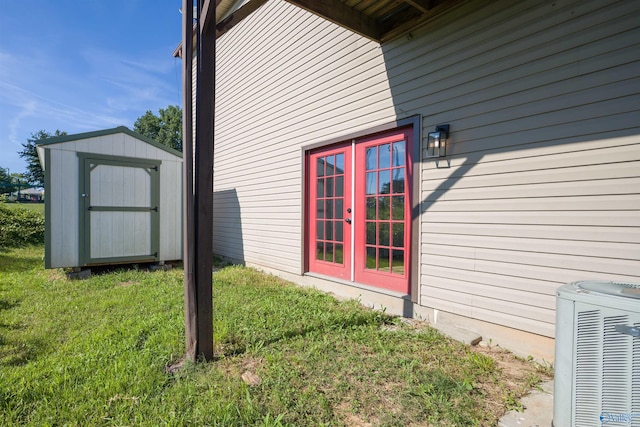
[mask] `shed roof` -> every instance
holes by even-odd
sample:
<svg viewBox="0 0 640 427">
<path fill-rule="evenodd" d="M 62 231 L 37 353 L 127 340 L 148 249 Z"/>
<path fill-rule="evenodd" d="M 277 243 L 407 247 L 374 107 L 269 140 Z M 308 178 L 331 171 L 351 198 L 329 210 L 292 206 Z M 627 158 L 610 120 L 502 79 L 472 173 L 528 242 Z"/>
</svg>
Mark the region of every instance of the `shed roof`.
<svg viewBox="0 0 640 427">
<path fill-rule="evenodd" d="M 136 132 L 124 126 L 119 126 L 119 127 L 95 131 L 55 137 L 45 139 L 35 142 L 38 147 L 55 144 L 98 137 L 120 133 L 124 133 L 134 138 L 138 139 L 176 156 L 182 158 L 182 153 L 165 145 L 161 144 L 154 140 Z"/>
</svg>

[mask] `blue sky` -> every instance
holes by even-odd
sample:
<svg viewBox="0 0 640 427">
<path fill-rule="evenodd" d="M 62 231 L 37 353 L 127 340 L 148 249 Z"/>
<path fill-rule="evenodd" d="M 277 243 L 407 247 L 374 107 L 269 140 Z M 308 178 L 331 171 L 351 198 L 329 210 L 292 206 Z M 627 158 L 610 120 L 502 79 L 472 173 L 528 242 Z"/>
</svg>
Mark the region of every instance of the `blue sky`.
<svg viewBox="0 0 640 427">
<path fill-rule="evenodd" d="M 132 128 L 135 120 L 149 109 L 157 114 L 159 108 L 181 104 L 181 63 L 171 55 L 181 40 L 181 0 L 0 0 L 0 167 L 9 168 L 11 172 L 23 172 L 27 165 L 17 154 L 31 134 L 42 129 L 53 133 L 57 128 L 70 134 L 110 128 L 122 125 Z"/>
</svg>

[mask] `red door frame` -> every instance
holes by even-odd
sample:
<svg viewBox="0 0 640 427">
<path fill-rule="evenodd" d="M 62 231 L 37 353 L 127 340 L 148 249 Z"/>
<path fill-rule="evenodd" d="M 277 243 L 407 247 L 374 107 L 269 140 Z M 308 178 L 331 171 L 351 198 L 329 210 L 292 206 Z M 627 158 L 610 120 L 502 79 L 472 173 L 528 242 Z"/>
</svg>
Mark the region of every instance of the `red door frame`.
<svg viewBox="0 0 640 427">
<path fill-rule="evenodd" d="M 305 206 L 305 214 L 308 219 L 305 239 L 306 255 L 305 270 L 339 278 L 345 280 L 351 280 L 351 263 L 354 263 L 354 282 L 408 294 L 411 289 L 412 254 L 411 254 L 413 175 L 413 128 L 409 126 L 391 130 L 371 136 L 356 139 L 354 144 L 342 143 L 308 151 L 306 158 L 307 165 L 306 184 L 307 194 Z M 365 154 L 368 147 L 392 144 L 400 141 L 405 141 L 404 168 L 404 231 L 403 235 L 404 267 L 402 273 L 366 268 L 366 187 Z M 317 159 L 343 152 L 345 158 L 344 179 L 344 207 L 343 230 L 344 242 L 342 263 L 329 262 L 317 259 L 318 213 Z M 354 237 L 355 259 L 351 259 L 351 226 L 355 226 Z M 355 197 L 352 215 L 346 210 L 351 207 L 351 191 L 354 191 Z M 355 156 L 355 171 L 351 170 L 351 155 Z M 355 187 L 351 188 L 351 173 L 355 173 Z M 347 223 L 346 218 L 351 218 L 353 222 Z M 355 154 L 351 152 L 355 144 Z M 389 262 L 393 266 L 393 258 Z"/>
</svg>

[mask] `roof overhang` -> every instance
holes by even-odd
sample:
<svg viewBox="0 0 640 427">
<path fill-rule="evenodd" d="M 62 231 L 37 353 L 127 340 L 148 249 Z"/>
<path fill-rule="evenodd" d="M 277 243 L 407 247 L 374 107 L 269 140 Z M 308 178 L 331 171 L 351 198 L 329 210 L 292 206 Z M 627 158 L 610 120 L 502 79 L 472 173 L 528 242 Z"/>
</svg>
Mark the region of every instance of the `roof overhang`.
<svg viewBox="0 0 640 427">
<path fill-rule="evenodd" d="M 463 2 L 463 0 L 363 0 L 359 1 L 349 0 L 285 0 L 334 23 L 379 43 L 384 43 L 400 37 L 431 20 L 444 11 L 452 8 Z"/>
<path fill-rule="evenodd" d="M 360 35 L 379 43 L 384 43 L 401 37 L 432 20 L 438 15 L 463 3 L 466 0 L 285 0 L 288 2 Z M 233 27 L 244 20 L 269 0 L 215 0 L 215 15 L 218 19 L 215 24 L 216 38 L 221 37 Z M 207 29 L 213 20 L 213 0 L 205 0 L 202 11 L 202 22 L 201 31 Z M 181 44 L 174 52 L 174 56 L 181 57 Z"/>
</svg>

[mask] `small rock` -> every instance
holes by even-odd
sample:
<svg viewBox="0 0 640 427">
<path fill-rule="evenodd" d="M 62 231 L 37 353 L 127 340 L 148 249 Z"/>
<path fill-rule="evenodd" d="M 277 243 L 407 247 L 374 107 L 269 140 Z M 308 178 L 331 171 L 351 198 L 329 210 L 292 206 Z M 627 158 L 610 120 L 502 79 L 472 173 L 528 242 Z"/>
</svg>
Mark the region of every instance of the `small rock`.
<svg viewBox="0 0 640 427">
<path fill-rule="evenodd" d="M 241 375 L 242 380 L 248 385 L 251 386 L 256 386 L 260 384 L 261 382 L 261 378 L 257 375 L 251 372 L 247 371 Z"/>
</svg>

